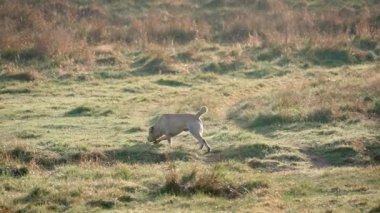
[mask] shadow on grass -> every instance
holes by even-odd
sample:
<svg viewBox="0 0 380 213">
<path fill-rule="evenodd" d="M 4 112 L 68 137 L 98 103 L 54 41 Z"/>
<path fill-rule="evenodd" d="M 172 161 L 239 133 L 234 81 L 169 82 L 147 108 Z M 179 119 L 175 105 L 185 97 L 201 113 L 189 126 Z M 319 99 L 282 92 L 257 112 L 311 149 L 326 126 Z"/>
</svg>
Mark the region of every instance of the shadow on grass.
<svg viewBox="0 0 380 213">
<path fill-rule="evenodd" d="M 310 157 L 312 164 L 316 167 L 339 166 L 357 166 L 378 165 L 380 162 L 380 146 L 377 142 L 365 141 L 338 140 L 334 142 L 315 146 L 307 148 L 304 152 L 306 154 Z M 357 145 L 360 144 L 360 146 Z"/>
<path fill-rule="evenodd" d="M 334 119 L 331 109 L 322 108 L 311 111 L 305 115 L 288 115 L 283 113 L 277 112 L 273 112 L 269 111 L 265 112 L 251 113 L 251 112 L 255 107 L 254 100 L 246 100 L 240 102 L 230 109 L 227 115 L 228 119 L 232 120 L 237 125 L 241 128 L 249 131 L 253 131 L 259 134 L 269 137 L 275 137 L 275 133 L 278 131 L 283 131 L 298 132 L 309 129 L 318 128 L 323 124 L 330 123 L 335 120 Z"/>
<path fill-rule="evenodd" d="M 170 80 L 161 79 L 156 81 L 155 82 L 155 83 L 162 86 L 177 87 L 191 87 L 191 85 L 186 83 L 180 82 L 182 81 Z"/>
<path fill-rule="evenodd" d="M 267 126 L 265 126 L 250 128 L 250 130 L 255 132 L 256 134 L 260 134 L 265 136 L 269 138 L 276 138 L 277 136 L 277 132 L 282 131 L 291 132 L 295 133 L 300 132 L 311 129 L 319 128 L 321 127 L 321 123 L 313 122 L 301 122 L 297 123 L 288 123 L 278 124 Z"/>
<path fill-rule="evenodd" d="M 102 151 L 94 151 L 63 153 L 51 153 L 47 152 L 41 153 L 32 152 L 23 147 L 16 147 L 13 149 L 5 151 L 0 151 L 0 158 L 6 158 L 11 160 L 28 164 L 29 163 L 34 163 L 43 169 L 52 170 L 57 166 L 69 164 L 78 164 L 87 162 L 91 162 L 106 165 L 111 165 L 118 162 L 136 164 L 134 163 L 143 164 L 148 164 L 159 163 L 169 161 L 186 161 L 190 159 L 190 155 L 184 150 L 176 148 L 168 152 L 163 152 L 159 150 L 159 146 L 151 145 L 152 144 L 138 143 L 140 144 L 126 145 L 122 148 Z M 0 167 L 0 174 L 7 174 L 11 171 L 13 175 L 13 171 L 8 169 L 3 171 Z M 13 176 L 18 176 L 17 174 Z"/>
<path fill-rule="evenodd" d="M 110 150 L 105 152 L 106 155 L 110 157 L 113 161 L 117 161 L 125 163 L 137 163 L 141 164 L 150 163 L 158 163 L 173 160 L 181 160 L 186 161 L 189 159 L 189 155 L 186 151 L 176 148 L 169 152 L 165 153 L 161 153 L 158 146 L 143 143 L 141 144 L 127 145 L 120 149 Z"/>
<path fill-rule="evenodd" d="M 268 69 L 258 69 L 260 70 L 256 70 L 245 73 L 245 75 L 247 78 L 256 79 L 266 79 L 276 77 L 281 77 L 286 75 L 290 73 L 290 71 L 286 70 L 278 70 L 272 69 L 274 70 Z"/>
<path fill-rule="evenodd" d="M 138 76 L 144 76 L 162 74 L 174 74 L 178 72 L 178 71 L 174 69 L 168 61 L 164 58 L 160 56 L 156 57 L 152 56 L 144 56 L 132 64 L 132 68 L 135 68 L 132 72 L 133 75 Z"/>
<path fill-rule="evenodd" d="M 208 160 L 214 162 L 229 160 L 233 160 L 244 161 L 247 159 L 252 158 L 263 159 L 267 157 L 269 155 L 274 154 L 279 152 L 284 149 L 280 147 L 275 145 L 273 146 L 265 144 L 248 144 L 250 145 L 232 146 L 222 150 L 213 150 L 214 154 L 211 154 L 207 156 Z"/>
</svg>

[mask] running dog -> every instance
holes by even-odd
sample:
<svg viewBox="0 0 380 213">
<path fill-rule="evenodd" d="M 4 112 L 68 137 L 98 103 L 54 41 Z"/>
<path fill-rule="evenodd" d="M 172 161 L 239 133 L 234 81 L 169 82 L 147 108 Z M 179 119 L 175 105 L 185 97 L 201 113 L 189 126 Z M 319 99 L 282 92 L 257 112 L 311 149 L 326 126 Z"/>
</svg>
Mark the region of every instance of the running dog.
<svg viewBox="0 0 380 213">
<path fill-rule="evenodd" d="M 209 153 L 211 150 L 211 148 L 202 136 L 203 130 L 203 125 L 200 116 L 208 111 L 207 107 L 203 106 L 196 114 L 185 113 L 177 114 L 166 114 L 162 115 L 159 119 L 154 125 L 149 128 L 149 134 L 147 138 L 149 142 L 154 142 L 152 143 L 157 144 L 163 140 L 167 140 L 170 145 L 171 143 L 171 138 L 179 134 L 184 131 L 188 131 L 197 139 L 201 150 L 205 145 Z"/>
</svg>

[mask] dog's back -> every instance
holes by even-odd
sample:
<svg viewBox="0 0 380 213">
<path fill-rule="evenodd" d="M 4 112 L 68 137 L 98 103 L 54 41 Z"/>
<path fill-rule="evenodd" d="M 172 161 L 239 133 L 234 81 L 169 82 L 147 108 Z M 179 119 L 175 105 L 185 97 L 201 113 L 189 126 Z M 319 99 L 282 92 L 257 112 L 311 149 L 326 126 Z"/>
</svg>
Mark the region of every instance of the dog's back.
<svg viewBox="0 0 380 213">
<path fill-rule="evenodd" d="M 183 131 L 188 131 L 194 123 L 197 123 L 202 124 L 202 122 L 199 117 L 208 111 L 207 107 L 203 106 L 196 114 L 185 113 L 171 114 L 163 114 L 158 121 L 156 125 L 162 127 L 173 136 L 178 134 L 182 132 Z"/>
</svg>

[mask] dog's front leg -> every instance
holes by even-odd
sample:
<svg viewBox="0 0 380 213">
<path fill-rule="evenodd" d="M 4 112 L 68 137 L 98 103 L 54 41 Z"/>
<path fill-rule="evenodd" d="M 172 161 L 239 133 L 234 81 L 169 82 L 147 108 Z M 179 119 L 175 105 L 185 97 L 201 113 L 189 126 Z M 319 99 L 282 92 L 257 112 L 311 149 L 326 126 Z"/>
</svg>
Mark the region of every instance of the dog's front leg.
<svg viewBox="0 0 380 213">
<path fill-rule="evenodd" d="M 155 143 L 153 144 L 157 144 L 163 140 L 167 140 L 166 136 L 164 135 L 162 136 L 161 136 L 153 142 Z"/>
<path fill-rule="evenodd" d="M 167 136 L 166 137 L 166 138 L 170 146 L 171 146 L 171 137 Z"/>
</svg>

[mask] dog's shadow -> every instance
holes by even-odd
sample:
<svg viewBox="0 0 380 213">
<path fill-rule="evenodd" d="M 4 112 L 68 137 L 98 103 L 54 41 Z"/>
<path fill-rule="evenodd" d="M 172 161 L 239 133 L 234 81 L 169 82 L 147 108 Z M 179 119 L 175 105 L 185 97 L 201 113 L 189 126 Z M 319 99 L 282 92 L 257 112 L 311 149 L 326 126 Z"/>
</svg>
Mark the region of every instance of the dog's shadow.
<svg viewBox="0 0 380 213">
<path fill-rule="evenodd" d="M 121 148 L 106 151 L 106 155 L 110 157 L 115 161 L 126 163 L 135 163 L 144 164 L 159 163 L 169 161 L 177 160 L 186 161 L 190 159 L 190 155 L 185 150 L 181 149 L 172 149 L 169 151 L 163 152 L 160 149 L 161 145 L 155 145 L 143 143 L 136 143 L 131 145 L 125 145 Z"/>
</svg>

